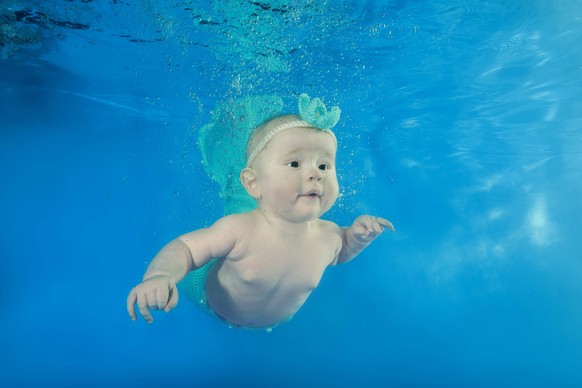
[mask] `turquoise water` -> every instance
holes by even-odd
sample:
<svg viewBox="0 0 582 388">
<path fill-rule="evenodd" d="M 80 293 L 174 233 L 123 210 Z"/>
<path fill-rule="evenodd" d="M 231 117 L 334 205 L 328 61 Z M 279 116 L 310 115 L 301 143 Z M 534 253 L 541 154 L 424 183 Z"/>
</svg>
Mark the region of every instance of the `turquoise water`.
<svg viewBox="0 0 582 388">
<path fill-rule="evenodd" d="M 0 2 L 0 295 L 4 308 L 0 311 L 1 386 L 247 386 L 251 387 L 454 386 L 582 386 L 582 244 L 579 228 L 582 212 L 582 88 L 582 3 L 575 1 L 291 1 L 287 2 L 177 1 L 167 5 L 152 1 L 26 1 Z M 210 120 L 210 113 L 218 102 L 262 93 L 282 97 L 287 111 L 296 111 L 296 96 L 303 91 L 343 110 L 337 129 L 342 197 L 326 217 L 344 225 L 363 212 L 382 215 L 393 221 L 398 232 L 384 236 L 352 263 L 328 269 L 320 285 L 293 320 L 268 334 L 229 329 L 184 300 L 169 315 L 157 315 L 153 325 L 128 320 L 124 299 L 159 248 L 177 235 L 209 224 L 223 213 L 218 186 L 206 176 L 196 144 L 198 130 Z"/>
</svg>

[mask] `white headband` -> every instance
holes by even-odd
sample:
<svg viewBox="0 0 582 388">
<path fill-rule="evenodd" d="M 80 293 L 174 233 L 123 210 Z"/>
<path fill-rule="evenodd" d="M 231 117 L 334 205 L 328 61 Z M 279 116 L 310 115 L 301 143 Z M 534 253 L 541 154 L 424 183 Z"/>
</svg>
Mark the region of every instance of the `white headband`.
<svg viewBox="0 0 582 388">
<path fill-rule="evenodd" d="M 258 155 L 275 136 L 283 131 L 293 128 L 310 128 L 324 132 L 330 134 L 333 138 L 337 145 L 337 140 L 335 134 L 329 129 L 324 129 L 318 128 L 312 125 L 305 121 L 301 120 L 292 121 L 280 124 L 267 133 L 267 134 L 254 148 L 250 153 L 247 162 L 247 167 L 250 167 Z"/>
</svg>

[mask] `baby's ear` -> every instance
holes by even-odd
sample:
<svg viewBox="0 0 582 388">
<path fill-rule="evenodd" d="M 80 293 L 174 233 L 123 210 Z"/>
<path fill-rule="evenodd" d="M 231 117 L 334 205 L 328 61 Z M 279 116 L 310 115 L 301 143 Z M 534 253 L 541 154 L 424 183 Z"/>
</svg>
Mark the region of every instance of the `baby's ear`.
<svg viewBox="0 0 582 388">
<path fill-rule="evenodd" d="M 240 174 L 240 178 L 243 185 L 249 195 L 256 199 L 260 199 L 260 191 L 257 180 L 257 175 L 255 171 L 248 167 L 242 170 Z"/>
</svg>

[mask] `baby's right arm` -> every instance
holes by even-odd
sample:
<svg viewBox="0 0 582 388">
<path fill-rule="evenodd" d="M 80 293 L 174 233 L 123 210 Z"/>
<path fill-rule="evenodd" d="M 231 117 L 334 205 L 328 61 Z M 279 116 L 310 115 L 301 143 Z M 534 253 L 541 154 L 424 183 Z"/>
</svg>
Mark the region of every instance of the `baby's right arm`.
<svg viewBox="0 0 582 388">
<path fill-rule="evenodd" d="M 237 230 L 238 216 L 229 216 L 220 219 L 210 227 L 185 234 L 167 244 L 154 258 L 143 277 L 143 281 L 131 290 L 127 299 L 127 311 L 133 321 L 137 319 L 135 308 L 136 303 L 141 314 L 148 323 L 154 322 L 150 310 L 162 310 L 168 312 L 177 305 L 178 295 L 176 284 L 189 272 L 202 266 L 212 259 L 227 256 L 234 246 L 237 240 Z"/>
</svg>

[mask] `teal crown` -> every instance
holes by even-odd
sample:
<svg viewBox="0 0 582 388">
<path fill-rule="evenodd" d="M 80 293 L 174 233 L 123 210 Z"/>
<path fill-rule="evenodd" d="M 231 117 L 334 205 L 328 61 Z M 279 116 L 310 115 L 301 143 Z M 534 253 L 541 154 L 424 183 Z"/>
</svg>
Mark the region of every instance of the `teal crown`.
<svg viewBox="0 0 582 388">
<path fill-rule="evenodd" d="M 311 99 L 307 94 L 303 93 L 299 97 L 298 103 L 299 107 L 299 113 L 301 118 L 308 123 L 320 129 L 329 129 L 336 125 L 340 118 L 341 111 L 339 107 L 334 106 L 328 111 L 322 101 L 318 98 Z"/>
</svg>

